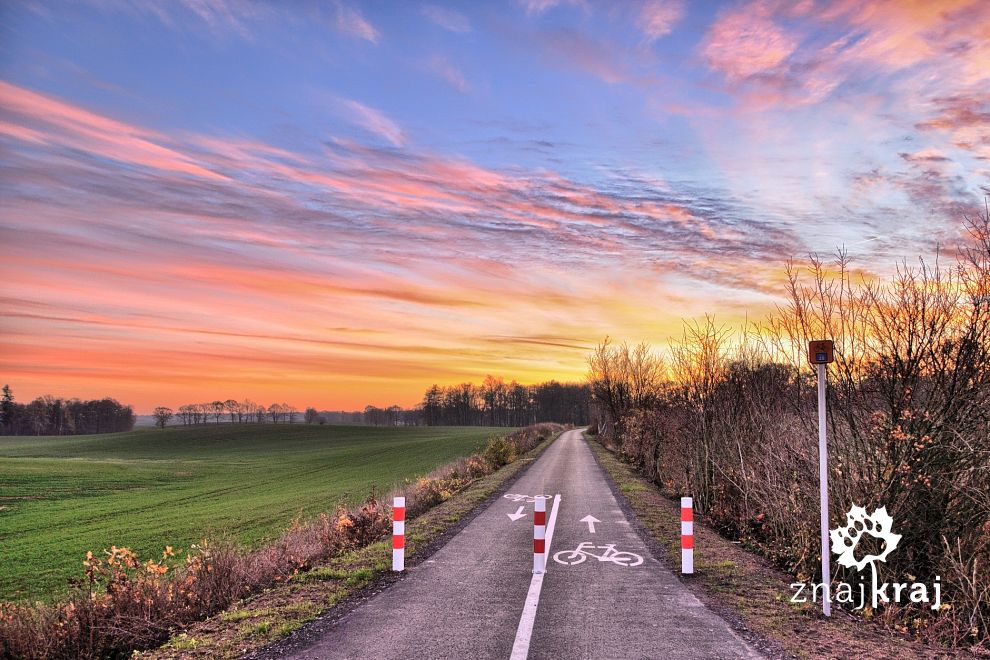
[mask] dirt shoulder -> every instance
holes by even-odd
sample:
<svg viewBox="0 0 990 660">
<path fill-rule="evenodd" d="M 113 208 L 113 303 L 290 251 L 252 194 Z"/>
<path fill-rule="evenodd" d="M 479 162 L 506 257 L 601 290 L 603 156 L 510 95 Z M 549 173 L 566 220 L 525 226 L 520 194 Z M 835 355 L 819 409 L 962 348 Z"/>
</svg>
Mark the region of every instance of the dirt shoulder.
<svg viewBox="0 0 990 660">
<path fill-rule="evenodd" d="M 209 619 L 195 624 L 160 648 L 135 656 L 148 659 L 267 657 L 277 654 L 278 648 L 274 643 L 287 637 L 317 635 L 360 604 L 403 577 L 391 571 L 391 539 L 340 556 L 295 577 L 289 583 L 264 591 Z M 446 501 L 407 523 L 406 544 L 406 566 L 414 566 L 428 557 L 441 547 L 492 501 L 502 495 L 522 473 L 559 436 L 555 435 L 512 463 L 489 475 L 478 480 Z"/>
<path fill-rule="evenodd" d="M 770 657 L 797 658 L 905 658 L 974 658 L 969 651 L 931 647 L 897 635 L 839 610 L 828 620 L 820 614 L 819 605 L 790 603 L 793 578 L 773 566 L 764 558 L 723 537 L 696 514 L 694 526 L 695 552 L 695 574 L 680 577 L 697 597 Z M 588 443 L 606 474 L 621 505 L 636 515 L 648 540 L 654 541 L 657 557 L 676 573 L 680 573 L 680 503 L 663 496 L 655 486 L 594 439 L 589 438 Z"/>
</svg>

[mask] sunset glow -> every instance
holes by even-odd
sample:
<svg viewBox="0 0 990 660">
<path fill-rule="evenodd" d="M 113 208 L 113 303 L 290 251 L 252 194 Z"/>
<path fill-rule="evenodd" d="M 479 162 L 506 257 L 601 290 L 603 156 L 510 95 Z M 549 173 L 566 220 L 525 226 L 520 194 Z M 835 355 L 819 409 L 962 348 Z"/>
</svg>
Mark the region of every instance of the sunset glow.
<svg viewBox="0 0 990 660">
<path fill-rule="evenodd" d="M 22 401 L 40 395 L 116 398 L 144 414 L 154 406 L 233 397 L 334 409 L 418 402 L 425 387 L 500 376 L 525 382 L 582 379 L 589 349 L 605 335 L 660 344 L 680 333 L 681 320 L 712 312 L 729 324 L 760 316 L 780 300 L 784 261 L 845 245 L 858 269 L 874 274 L 959 242 L 963 216 L 976 214 L 990 190 L 990 4 L 984 0 L 741 2 L 527 0 L 503 3 L 280 2 L 87 0 L 79 3 L 5 2 L 0 12 L 0 375 Z"/>
</svg>

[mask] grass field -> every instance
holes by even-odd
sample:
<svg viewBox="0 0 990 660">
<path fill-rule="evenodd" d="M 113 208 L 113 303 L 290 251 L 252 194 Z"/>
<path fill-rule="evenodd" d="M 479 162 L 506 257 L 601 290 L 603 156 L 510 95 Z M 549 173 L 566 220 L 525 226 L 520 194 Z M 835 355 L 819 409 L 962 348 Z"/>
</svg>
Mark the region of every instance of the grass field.
<svg viewBox="0 0 990 660">
<path fill-rule="evenodd" d="M 381 428 L 352 426 L 282 425 L 228 425 L 160 430 L 146 428 L 123 434 L 68 437 L 0 437 L 0 599 L 50 599 L 66 592 L 69 577 L 82 577 L 82 561 L 87 550 L 99 551 L 113 544 L 130 547 L 145 557 L 159 556 L 166 543 L 182 549 L 206 535 L 226 535 L 250 546 L 274 537 L 296 517 L 333 508 L 341 499 L 357 504 L 376 486 L 379 492 L 480 448 L 495 429 L 460 427 Z"/>
</svg>

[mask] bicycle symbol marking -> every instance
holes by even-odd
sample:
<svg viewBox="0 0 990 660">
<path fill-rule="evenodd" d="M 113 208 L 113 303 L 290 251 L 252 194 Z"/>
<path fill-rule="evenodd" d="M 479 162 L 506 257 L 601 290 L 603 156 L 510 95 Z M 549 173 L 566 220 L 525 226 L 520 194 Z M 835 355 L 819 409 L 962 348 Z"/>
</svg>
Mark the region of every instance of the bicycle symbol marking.
<svg viewBox="0 0 990 660">
<path fill-rule="evenodd" d="M 536 497 L 543 497 L 547 499 L 552 499 L 552 496 L 548 495 L 535 495 L 533 496 L 521 494 L 509 493 L 511 494 L 505 494 L 503 497 L 517 503 L 521 502 L 530 503 L 534 503 Z"/>
<path fill-rule="evenodd" d="M 594 557 L 600 562 L 611 562 L 622 567 L 633 567 L 642 564 L 643 560 L 642 556 L 629 552 L 616 550 L 614 544 L 596 545 L 592 542 L 582 542 L 576 549 L 557 552 L 553 556 L 554 561 L 563 565 L 570 566 L 582 563 L 589 557 Z M 593 552 L 597 549 L 605 551 L 601 553 Z"/>
</svg>

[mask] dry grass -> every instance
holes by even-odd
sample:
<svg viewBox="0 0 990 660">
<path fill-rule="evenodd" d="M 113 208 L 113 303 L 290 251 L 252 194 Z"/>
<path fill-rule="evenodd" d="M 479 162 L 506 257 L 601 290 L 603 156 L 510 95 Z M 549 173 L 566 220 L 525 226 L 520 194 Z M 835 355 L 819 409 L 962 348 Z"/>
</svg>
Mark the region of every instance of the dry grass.
<svg viewBox="0 0 990 660">
<path fill-rule="evenodd" d="M 825 619 L 815 604 L 791 604 L 790 576 L 774 567 L 771 562 L 721 535 L 700 517 L 695 517 L 695 575 L 684 578 L 704 601 L 717 611 L 726 609 L 739 618 L 745 627 L 771 643 L 771 651 L 800 658 L 862 658 L 893 657 L 906 659 L 974 657 L 969 651 L 933 647 L 887 631 L 838 610 L 831 619 Z M 668 557 L 680 557 L 680 515 L 679 502 L 663 495 L 656 486 L 597 442 L 592 439 L 589 444 L 601 465 L 618 486 L 621 493 L 646 529 L 664 549 Z M 668 567 L 677 573 L 679 565 L 668 561 Z"/>
</svg>

